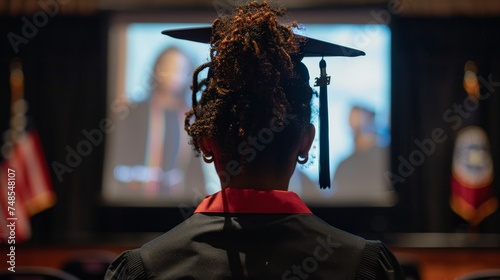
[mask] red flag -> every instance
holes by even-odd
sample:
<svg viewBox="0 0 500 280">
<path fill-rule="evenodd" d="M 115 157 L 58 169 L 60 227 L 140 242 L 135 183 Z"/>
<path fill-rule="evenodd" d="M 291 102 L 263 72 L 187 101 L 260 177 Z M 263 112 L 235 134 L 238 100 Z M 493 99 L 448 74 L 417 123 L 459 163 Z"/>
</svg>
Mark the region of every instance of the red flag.
<svg viewBox="0 0 500 280">
<path fill-rule="evenodd" d="M 0 234 L 0 239 L 8 242 L 10 236 L 15 235 L 15 242 L 20 242 L 28 240 L 31 236 L 30 217 L 35 214 L 52 206 L 55 202 L 55 195 L 50 181 L 48 168 L 43 153 L 38 136 L 37 132 L 29 132 L 21 135 L 14 144 L 12 149 L 0 166 L 0 205 L 1 209 L 0 214 L 0 225 L 1 229 Z"/>
<path fill-rule="evenodd" d="M 452 166 L 451 192 L 450 205 L 453 211 L 463 218 L 472 226 L 476 226 L 488 216 L 496 211 L 498 205 L 498 201 L 494 194 L 492 189 L 493 175 L 493 166 L 492 157 L 489 150 L 489 144 L 486 134 L 482 128 L 475 126 L 470 126 L 463 129 L 458 133 L 455 145 Z"/>
</svg>

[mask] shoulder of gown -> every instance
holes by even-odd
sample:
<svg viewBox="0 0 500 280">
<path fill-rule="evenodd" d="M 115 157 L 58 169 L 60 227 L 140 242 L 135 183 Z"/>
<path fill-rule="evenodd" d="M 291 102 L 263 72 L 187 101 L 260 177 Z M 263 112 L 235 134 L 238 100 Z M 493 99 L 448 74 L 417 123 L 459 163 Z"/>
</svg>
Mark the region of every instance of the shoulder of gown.
<svg viewBox="0 0 500 280">
<path fill-rule="evenodd" d="M 396 280 L 404 280 L 405 278 L 402 270 L 396 258 L 382 242 L 367 240 L 365 246 L 361 260 L 359 265 L 356 279 L 359 280 L 385 279 Z"/>
<path fill-rule="evenodd" d="M 116 258 L 108 268 L 104 280 L 129 280 L 136 279 L 138 280 L 147 279 L 139 249 L 124 251 L 121 255 Z"/>
</svg>

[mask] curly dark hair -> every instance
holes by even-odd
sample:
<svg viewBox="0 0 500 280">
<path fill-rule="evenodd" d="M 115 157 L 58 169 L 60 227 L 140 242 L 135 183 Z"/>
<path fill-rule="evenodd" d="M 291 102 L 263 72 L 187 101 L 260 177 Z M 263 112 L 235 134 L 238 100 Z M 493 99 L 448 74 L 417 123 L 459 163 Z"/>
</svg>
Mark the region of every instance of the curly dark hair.
<svg viewBox="0 0 500 280">
<path fill-rule="evenodd" d="M 186 113 L 185 129 L 190 137 L 194 149 L 199 156 L 201 139 L 205 137 L 214 141 L 221 149 L 224 161 L 235 160 L 244 165 L 250 162 L 249 158 L 243 156 L 242 152 L 249 144 L 248 139 L 262 135 L 266 137 L 265 153 L 282 159 L 298 141 L 305 127 L 311 123 L 311 102 L 314 92 L 309 84 L 309 75 L 307 69 L 300 61 L 300 42 L 293 33 L 293 29 L 298 27 L 296 22 L 282 26 L 277 19 L 285 14 L 285 8 L 273 8 L 266 2 L 261 3 L 253 2 L 235 9 L 232 15 L 218 18 L 213 22 L 212 31 L 210 61 L 197 68 L 194 73 L 192 91 L 192 109 Z M 210 68 L 207 79 L 199 81 L 199 73 L 206 68 Z M 271 131 L 269 126 L 277 128 Z"/>
</svg>

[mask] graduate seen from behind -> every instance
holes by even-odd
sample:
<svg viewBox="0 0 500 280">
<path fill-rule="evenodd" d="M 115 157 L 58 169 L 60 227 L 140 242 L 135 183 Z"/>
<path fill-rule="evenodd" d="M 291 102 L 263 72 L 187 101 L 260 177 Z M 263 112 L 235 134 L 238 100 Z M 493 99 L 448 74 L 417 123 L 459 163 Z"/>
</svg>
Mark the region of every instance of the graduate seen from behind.
<svg viewBox="0 0 500 280">
<path fill-rule="evenodd" d="M 185 129 L 190 137 L 194 150 L 204 158 L 205 162 L 214 164 L 220 178 L 222 190 L 204 199 L 191 217 L 168 232 L 137 249 L 123 252 L 109 268 L 105 279 L 352 279 L 404 279 L 400 266 L 391 252 L 380 241 L 369 241 L 331 226 L 315 216 L 295 193 L 288 191 L 288 183 L 297 163 L 305 164 L 316 131 L 311 122 L 311 102 L 315 94 L 309 83 L 308 69 L 300 61 L 300 39 L 292 32 L 296 24 L 284 25 L 278 23 L 278 18 L 284 15 L 284 9 L 272 8 L 269 4 L 253 2 L 236 8 L 232 15 L 217 18 L 212 26 L 210 61 L 200 66 L 194 73 L 192 109 L 186 114 Z M 209 69 L 207 79 L 199 81 L 198 74 L 205 68 Z"/>
</svg>

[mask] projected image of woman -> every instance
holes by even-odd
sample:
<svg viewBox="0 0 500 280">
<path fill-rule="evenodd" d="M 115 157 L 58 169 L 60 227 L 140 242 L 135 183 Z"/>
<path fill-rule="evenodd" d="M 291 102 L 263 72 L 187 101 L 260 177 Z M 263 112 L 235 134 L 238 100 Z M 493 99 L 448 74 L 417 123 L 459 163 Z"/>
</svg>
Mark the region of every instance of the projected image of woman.
<svg viewBox="0 0 500 280">
<path fill-rule="evenodd" d="M 192 63 L 188 57 L 179 49 L 171 47 L 161 53 L 155 63 L 151 82 L 152 92 L 148 104 L 149 110 L 147 138 L 144 161 L 144 165 L 156 171 L 149 174 L 154 174 L 146 184 L 145 189 L 147 193 L 154 193 L 165 191 L 172 193 L 178 193 L 182 191 L 183 172 L 179 169 L 186 166 L 191 155 L 186 136 L 182 129 L 184 113 L 188 108 L 186 97 L 191 80 L 190 76 L 193 68 Z"/>
<path fill-rule="evenodd" d="M 199 158 L 194 158 L 192 150 L 189 146 L 187 136 L 183 129 L 185 114 L 188 109 L 187 97 L 190 90 L 191 79 L 194 66 L 189 56 L 179 48 L 173 47 L 168 47 L 157 56 L 148 76 L 150 96 L 144 101 L 130 104 L 130 111 L 128 115 L 117 123 L 114 145 L 109 148 L 114 150 L 113 163 L 113 178 L 121 187 L 115 191 L 131 198 L 146 197 L 172 199 L 192 195 L 192 192 L 186 189 L 186 185 L 203 185 L 202 171 Z"/>
</svg>

